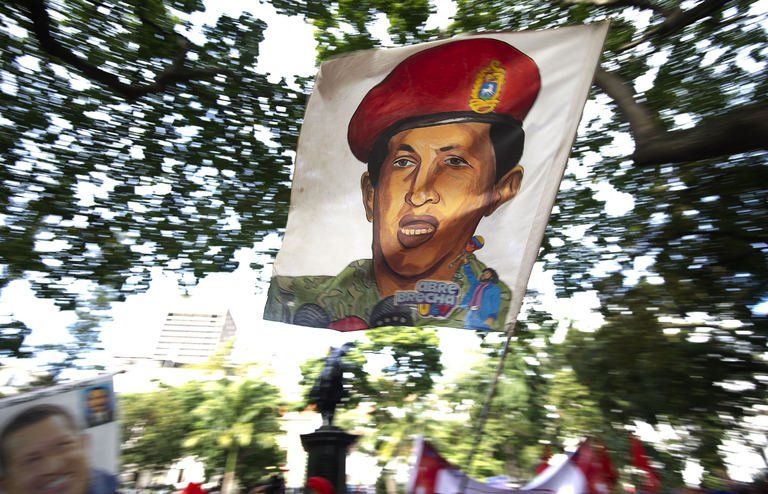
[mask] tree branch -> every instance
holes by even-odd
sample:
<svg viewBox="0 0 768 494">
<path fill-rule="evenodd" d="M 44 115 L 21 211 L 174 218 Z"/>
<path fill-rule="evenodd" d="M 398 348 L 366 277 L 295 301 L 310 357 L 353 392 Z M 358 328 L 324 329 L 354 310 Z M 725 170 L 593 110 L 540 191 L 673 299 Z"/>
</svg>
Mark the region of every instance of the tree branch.
<svg viewBox="0 0 768 494">
<path fill-rule="evenodd" d="M 636 101 L 634 92 L 619 76 L 599 68 L 596 74 L 595 84 L 614 100 L 619 111 L 629 124 L 631 133 L 635 142 L 635 150 L 632 156 L 636 165 L 653 165 L 667 163 L 680 163 L 720 157 L 740 153 L 768 149 L 768 103 L 764 102 L 747 105 L 735 108 L 723 114 L 706 118 L 690 129 L 667 131 L 657 123 L 654 114 L 646 107 Z"/>
<path fill-rule="evenodd" d="M 617 104 L 619 111 L 628 122 L 630 126 L 630 131 L 636 143 L 645 141 L 654 137 L 664 130 L 656 122 L 653 114 L 644 105 L 637 103 L 633 89 L 629 86 L 617 75 L 598 67 L 595 76 L 595 84 L 605 92 Z"/>
<path fill-rule="evenodd" d="M 679 321 L 660 321 L 660 327 L 663 329 L 693 329 L 701 327 L 716 330 L 725 329 L 720 325 L 715 322 L 701 322 Z"/>
<path fill-rule="evenodd" d="M 60 43 L 55 36 L 55 28 L 47 11 L 46 0 L 20 0 L 32 25 L 32 30 L 42 49 L 50 55 L 57 58 L 80 72 L 89 79 L 108 87 L 128 100 L 135 100 L 148 94 L 162 92 L 168 86 L 172 84 L 197 80 L 211 79 L 217 75 L 231 72 L 225 69 L 191 69 L 183 67 L 188 49 L 188 41 L 182 38 L 179 44 L 179 49 L 172 63 L 162 71 L 156 75 L 154 82 L 150 84 L 128 84 L 121 81 L 119 77 L 96 66 L 77 55 L 71 50 Z"/>
<path fill-rule="evenodd" d="M 709 16 L 723 7 L 731 0 L 706 0 L 696 6 L 686 11 L 676 10 L 669 16 L 665 20 L 662 24 L 658 26 L 657 35 L 666 35 L 671 34 L 699 20 Z"/>
<path fill-rule="evenodd" d="M 617 53 L 630 49 L 646 41 L 655 36 L 662 36 L 672 34 L 697 21 L 710 15 L 720 9 L 731 0 L 706 0 L 692 8 L 685 11 L 678 9 L 664 13 L 665 19 L 662 23 L 648 30 L 639 38 L 623 45 L 616 50 Z"/>
<path fill-rule="evenodd" d="M 637 100 L 633 89 L 617 75 L 599 68 L 596 73 L 595 84 L 614 100 L 619 111 L 629 124 L 635 143 L 635 150 L 632 157 L 637 165 L 653 165 L 667 163 L 679 163 L 720 157 L 740 153 L 768 149 L 768 103 L 756 103 L 736 108 L 719 115 L 704 119 L 691 129 L 668 131 L 661 126 L 655 114 Z M 653 36 L 670 35 L 699 20 L 708 16 L 722 8 L 729 0 L 705 0 L 697 6 L 685 11 L 675 10 L 661 24 L 650 30 L 639 39 L 616 50 L 621 51 L 641 43 Z"/>
<path fill-rule="evenodd" d="M 636 142 L 636 147 L 633 158 L 637 165 L 646 165 L 688 162 L 768 149 L 768 103 L 762 102 L 736 108 L 726 113 L 704 119 L 693 128 L 682 130 L 666 131 L 640 143 Z"/>
<path fill-rule="evenodd" d="M 164 36 L 170 34 L 158 24 L 149 18 L 146 13 L 146 4 L 137 5 L 134 11 L 139 19 L 144 25 L 152 27 L 158 33 Z M 177 36 L 182 36 L 174 31 L 175 32 L 171 33 Z"/>
<path fill-rule="evenodd" d="M 568 4 L 588 4 L 608 8 L 621 8 L 632 7 L 644 10 L 650 10 L 666 17 L 674 12 L 654 4 L 649 0 L 562 0 L 563 3 Z"/>
</svg>

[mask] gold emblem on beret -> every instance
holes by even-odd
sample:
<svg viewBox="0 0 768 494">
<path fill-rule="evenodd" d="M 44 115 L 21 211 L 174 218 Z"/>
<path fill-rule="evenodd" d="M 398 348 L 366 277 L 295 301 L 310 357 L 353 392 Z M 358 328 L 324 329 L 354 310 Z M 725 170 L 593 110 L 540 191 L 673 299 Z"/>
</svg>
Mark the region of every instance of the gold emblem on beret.
<svg viewBox="0 0 768 494">
<path fill-rule="evenodd" d="M 469 102 L 469 106 L 474 112 L 483 114 L 493 111 L 499 103 L 500 99 L 501 90 L 505 80 L 505 71 L 498 60 L 492 60 L 489 65 L 478 72 L 473 85 Z"/>
</svg>

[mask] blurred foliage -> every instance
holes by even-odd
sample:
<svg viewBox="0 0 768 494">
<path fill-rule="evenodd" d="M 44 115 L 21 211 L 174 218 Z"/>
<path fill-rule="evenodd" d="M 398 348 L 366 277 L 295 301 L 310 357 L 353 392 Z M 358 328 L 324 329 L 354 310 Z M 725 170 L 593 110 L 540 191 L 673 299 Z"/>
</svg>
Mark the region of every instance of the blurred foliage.
<svg viewBox="0 0 768 494">
<path fill-rule="evenodd" d="M 284 461 L 284 453 L 276 444 L 276 437 L 280 432 L 278 422 L 279 393 L 275 387 L 265 382 L 240 378 L 234 379 L 225 378 L 211 381 L 195 381 L 176 387 L 162 385 L 157 392 L 124 395 L 120 397 L 122 436 L 122 461 L 124 468 L 142 471 L 162 470 L 187 455 L 194 455 L 204 461 L 208 477 L 234 471 L 236 478 L 245 485 L 254 485 L 266 472 Z"/>
<path fill-rule="evenodd" d="M 582 333 L 572 326 L 564 345 L 541 344 L 534 352 L 519 339 L 498 391 L 473 471 L 477 475 L 530 469 L 539 439 L 554 442 L 573 435 L 600 435 L 612 451 L 626 455 L 626 428 L 641 420 L 654 424 L 671 424 L 686 440 L 650 454 L 666 466 L 665 480 L 679 485 L 683 459 L 695 456 L 711 472 L 722 466 L 722 440 L 736 436 L 750 445 L 748 418 L 765 413 L 768 372 L 766 366 L 767 318 L 753 309 L 768 298 L 768 235 L 766 231 L 766 161 L 764 128 L 754 130 L 764 136 L 763 144 L 734 155 L 725 144 L 702 161 L 672 155 L 662 164 L 634 164 L 621 138 L 638 133 L 624 117 L 627 105 L 644 110 L 660 132 L 678 132 L 682 148 L 685 130 L 705 129 L 705 123 L 760 106 L 764 112 L 768 82 L 766 67 L 766 12 L 748 0 L 679 5 L 667 2 L 562 2 L 458 0 L 453 23 L 446 32 L 429 31 L 423 21 L 431 11 L 419 2 L 349 4 L 345 2 L 272 2 L 285 13 L 306 15 L 318 26 L 319 59 L 382 43 L 370 30 L 376 18 L 389 20 L 389 45 L 436 39 L 463 32 L 546 28 L 610 19 L 612 23 L 602 66 L 636 91 L 633 102 L 616 102 L 595 87 L 591 98 L 604 108 L 613 104 L 616 111 L 591 112 L 582 124 L 539 257 L 562 298 L 593 289 L 599 294 L 605 325 L 597 333 Z M 447 402 L 476 404 L 465 411 L 476 418 L 491 367 L 486 366 L 457 384 Z M 462 460 L 471 443 L 454 439 L 470 435 L 469 425 L 457 424 L 437 438 L 451 459 Z M 605 202 L 610 195 L 623 199 L 623 211 L 608 210 Z M 410 21 L 421 24 L 402 29 Z M 397 15 L 407 10 L 406 21 Z"/>
<path fill-rule="evenodd" d="M 32 331 L 23 322 L 7 318 L 6 322 L 0 323 L 0 355 L 12 358 L 24 358 L 33 356 L 31 351 L 21 349 L 25 339 Z"/>
<path fill-rule="evenodd" d="M 290 152 L 295 147 L 304 106 L 305 95 L 284 83 L 272 84 L 254 68 L 266 24 L 246 14 L 237 19 L 224 17 L 204 29 L 205 43 L 200 46 L 178 34 L 190 26 L 186 15 L 203 9 L 201 1 L 115 1 L 87 2 L 70 0 L 58 2 L 16 1 L 0 3 L 0 218 L 0 289 L 15 279 L 29 279 L 39 296 L 55 299 L 62 308 L 73 309 L 77 302 L 76 280 L 86 280 L 108 288 L 116 300 L 147 286 L 153 266 L 180 273 L 188 284 L 206 273 L 233 270 L 233 252 L 284 226 L 288 205 Z M 34 34 L 40 10 L 50 16 L 50 36 L 61 45 L 61 50 L 97 70 L 116 76 L 115 86 L 95 82 L 69 64 L 43 50 Z M 127 98 L 116 86 L 148 87 L 170 74 L 190 76 L 136 99 Z M 3 346 L 13 350 L 21 333 L 3 329 Z M 263 134 L 271 136 L 267 144 L 256 137 Z"/>
<path fill-rule="evenodd" d="M 265 382 L 242 379 L 224 379 L 205 384 L 206 395 L 191 412 L 195 419 L 193 431 L 185 438 L 185 446 L 205 462 L 208 478 L 216 474 L 223 474 L 226 485 L 228 476 L 234 474 L 242 483 L 253 484 L 263 477 L 267 467 L 275 467 L 285 460 L 285 453 L 277 445 L 276 438 L 280 431 L 278 420 L 279 392 L 277 388 Z M 226 486 L 221 489 L 227 491 Z"/>
<path fill-rule="evenodd" d="M 435 381 L 442 373 L 441 353 L 438 347 L 439 343 L 434 328 L 386 327 L 366 331 L 364 337 L 343 359 L 350 369 L 345 374 L 344 385 L 349 394 L 338 408 L 348 410 L 343 413 L 337 412 L 336 424 L 365 434 L 358 445 L 362 450 L 376 455 L 383 465 L 393 458 L 405 456 L 410 452 L 412 435 L 420 433 L 427 419 L 425 398 L 433 391 Z M 321 371 L 324 359 L 312 359 L 302 366 L 302 384 L 305 390 L 305 402 L 311 388 Z"/>
<path fill-rule="evenodd" d="M 537 407 L 531 406 L 531 400 L 539 401 L 540 397 L 533 394 L 527 382 L 524 367 L 514 355 L 510 355 L 498 384 L 495 397 L 488 412 L 488 419 L 469 471 L 470 475 L 483 478 L 505 473 L 516 478 L 530 478 L 538 457 L 531 458 L 525 454 L 528 447 L 536 445 L 541 435 L 540 423 L 535 420 Z M 465 462 L 476 436 L 475 426 L 479 418 L 490 385 L 496 371 L 497 359 L 488 358 L 450 388 L 443 398 L 453 407 L 453 412 L 464 416 L 464 420 L 447 423 L 445 427 L 436 428 L 435 443 L 448 460 L 466 468 Z"/>
<path fill-rule="evenodd" d="M 95 287 L 91 294 L 90 298 L 86 299 L 83 304 L 78 305 L 75 310 L 76 319 L 68 329 L 73 341 L 51 344 L 39 345 L 35 348 L 40 351 L 52 351 L 57 352 L 61 355 L 61 359 L 50 359 L 45 366 L 45 371 L 50 374 L 54 382 L 58 379 L 61 372 L 74 366 L 80 369 L 103 370 L 103 366 L 83 363 L 89 353 L 100 349 L 100 335 L 101 325 L 111 319 L 108 313 L 113 298 L 105 288 Z"/>
<path fill-rule="evenodd" d="M 281 13 L 304 16 L 315 25 L 320 59 L 382 44 L 370 31 L 378 19 L 389 21 L 389 44 L 408 44 L 464 32 L 544 28 L 611 19 L 603 67 L 636 91 L 633 102 L 617 102 L 595 87 L 591 104 L 610 111 L 586 112 L 539 257 L 562 298 L 595 289 L 606 324 L 596 333 L 580 333 L 574 324 L 564 345 L 547 345 L 553 323 L 539 313 L 519 327 L 514 357 L 507 367 L 481 448 L 486 458 L 473 470 L 480 473 L 501 467 L 520 472 L 532 465 L 541 439 L 555 442 L 577 431 L 601 434 L 614 452 L 625 446 L 624 429 L 638 420 L 674 425 L 682 440 L 651 454 L 677 473 L 688 454 L 699 459 L 711 473 L 722 465 L 721 441 L 732 437 L 747 442 L 764 431 L 749 420 L 766 412 L 768 318 L 753 309 L 768 298 L 767 167 L 765 144 L 735 153 L 725 144 L 702 159 L 673 156 L 659 164 L 638 164 L 622 144 L 639 132 L 624 117 L 627 104 L 647 112 L 653 125 L 685 144 L 687 134 L 742 111 L 766 109 L 766 11 L 750 0 L 686 2 L 563 2 L 458 0 L 453 24 L 445 32 L 425 27 L 432 5 L 424 0 L 306 1 L 272 0 Z M 186 15 L 202 9 L 201 1 L 13 1 L 0 4 L 0 288 L 22 277 L 31 281 L 40 296 L 54 298 L 65 308 L 75 307 L 74 280 L 87 280 L 109 289 L 115 300 L 146 287 L 152 267 L 178 271 L 190 283 L 205 273 L 232 269 L 232 252 L 285 225 L 291 150 L 295 148 L 307 87 L 270 83 L 253 69 L 265 24 L 249 15 L 222 19 L 205 29 L 202 46 L 181 36 L 189 27 Z M 376 402 L 374 427 L 401 427 L 381 437 L 403 437 L 420 427 L 429 430 L 429 413 L 440 400 L 432 392 L 439 365 L 435 342 L 424 334 L 397 329 L 392 338 L 370 331 L 371 346 L 350 357 L 359 364 L 351 379 L 357 393 L 349 403 Z M 2 327 L 1 355 L 23 355 L 26 328 L 14 321 Z M 486 374 L 458 383 L 451 396 L 480 404 Z M 50 32 L 59 56 L 37 41 L 34 11 L 42 4 L 50 17 Z M 366 353 L 388 353 L 395 364 L 374 377 L 363 370 Z M 607 197 L 623 197 L 622 211 L 606 208 Z M 737 139 L 726 125 L 708 136 Z M 654 146 L 635 138 L 635 154 Z M 264 133 L 272 137 L 268 144 L 256 137 Z M 464 440 L 450 444 L 460 452 Z"/>
<path fill-rule="evenodd" d="M 178 387 L 161 386 L 157 392 L 119 395 L 119 408 L 121 416 L 122 463 L 126 469 L 134 468 L 151 471 L 163 469 L 179 458 L 183 449 L 183 440 L 194 430 L 196 418 L 191 413 L 204 398 L 205 392 L 199 383 L 193 382 Z"/>
<path fill-rule="evenodd" d="M 366 331 L 362 340 L 357 342 L 343 359 L 349 368 L 344 377 L 344 386 L 349 390 L 355 389 L 346 400 L 346 408 L 353 408 L 363 401 L 374 402 L 383 407 L 396 406 L 414 396 L 421 396 L 432 390 L 435 378 L 442 373 L 440 358 L 439 342 L 433 328 L 385 327 Z M 301 384 L 304 388 L 305 400 L 309 400 L 310 389 L 320 375 L 325 358 L 308 360 L 302 367 L 302 377 Z M 377 365 L 375 363 L 387 362 L 385 366 L 371 370 L 370 365 Z"/>
</svg>

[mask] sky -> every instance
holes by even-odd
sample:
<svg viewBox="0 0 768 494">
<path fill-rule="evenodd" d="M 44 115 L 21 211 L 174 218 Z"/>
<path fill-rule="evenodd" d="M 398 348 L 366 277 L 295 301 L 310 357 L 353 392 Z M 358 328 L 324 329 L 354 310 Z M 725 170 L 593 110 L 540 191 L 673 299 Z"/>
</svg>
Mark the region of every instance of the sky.
<svg viewBox="0 0 768 494">
<path fill-rule="evenodd" d="M 234 356 L 238 361 L 266 361 L 280 378 L 280 386 L 288 399 L 299 399 L 299 363 L 324 355 L 330 347 L 362 336 L 358 333 L 339 333 L 334 331 L 294 327 L 262 320 L 266 284 L 271 272 L 269 257 L 259 253 L 280 246 L 280 237 L 272 234 L 251 249 L 243 249 L 235 255 L 240 264 L 234 272 L 208 275 L 185 294 L 174 275 L 156 270 L 147 293 L 131 296 L 123 303 L 115 305 L 111 312 L 112 319 L 103 329 L 102 335 L 106 353 L 93 356 L 108 363 L 110 354 L 141 352 L 153 341 L 167 312 L 180 304 L 192 303 L 202 308 L 229 309 L 238 328 L 238 340 Z M 235 16 L 247 9 L 268 24 L 257 68 L 275 82 L 283 77 L 315 75 L 315 43 L 312 28 L 303 19 L 278 15 L 270 4 L 250 1 L 208 1 L 206 13 L 192 16 L 196 27 L 186 34 L 194 41 L 201 42 L 201 25 L 212 23 L 223 13 Z M 73 313 L 59 311 L 52 301 L 37 299 L 26 281 L 17 280 L 0 293 L 0 315 L 12 313 L 34 330 L 25 343 L 32 346 L 70 340 L 67 328 L 76 319 Z M 561 323 L 551 342 L 562 342 L 570 324 L 582 331 L 595 331 L 603 321 L 598 313 L 599 303 L 595 292 L 582 292 L 570 298 L 556 298 L 552 276 L 536 263 L 528 286 L 541 292 L 547 307 Z M 442 328 L 439 332 L 446 381 L 453 380 L 480 358 L 479 340 L 472 332 Z M 597 198 L 604 201 L 609 215 L 621 216 L 634 207 L 632 196 L 618 191 L 607 183 L 594 184 Z M 437 0 L 435 13 L 429 18 L 428 27 L 446 26 L 457 9 L 451 0 Z M 582 122 L 588 122 L 604 113 L 605 96 L 600 96 L 587 104 Z M 631 281 L 652 272 L 653 258 L 638 258 L 632 271 L 626 273 Z M 579 177 L 585 176 L 601 156 L 594 154 L 579 165 L 571 163 L 569 169 Z M 615 153 L 627 154 L 632 145 L 627 135 L 616 135 L 613 146 Z M 392 44 L 386 32 L 386 22 L 383 18 L 373 29 L 385 47 Z M 755 458 L 739 461 L 741 469 L 732 473 L 745 478 L 753 469 Z M 663 439 L 669 431 L 645 429 L 645 435 Z M 254 261 L 267 265 L 258 272 L 249 267 Z M 652 84 L 653 73 L 639 80 L 639 84 Z M 578 239 L 584 232 L 574 228 L 568 235 Z M 43 360 L 52 356 L 41 353 L 38 357 Z M 611 266 L 605 265 L 597 269 L 611 270 Z M 768 311 L 768 303 L 758 309 Z"/>
</svg>

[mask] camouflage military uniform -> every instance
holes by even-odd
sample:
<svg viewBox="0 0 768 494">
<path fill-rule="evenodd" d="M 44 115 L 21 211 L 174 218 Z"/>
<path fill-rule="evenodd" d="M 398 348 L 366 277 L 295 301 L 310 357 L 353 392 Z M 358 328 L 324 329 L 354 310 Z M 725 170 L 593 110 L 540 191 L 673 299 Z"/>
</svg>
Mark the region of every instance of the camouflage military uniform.
<svg viewBox="0 0 768 494">
<path fill-rule="evenodd" d="M 297 277 L 275 276 L 271 283 L 264 315 L 265 319 L 301 325 L 347 330 L 381 326 L 392 326 L 399 325 L 465 327 L 466 309 L 456 306 L 446 318 L 421 316 L 415 307 L 394 304 L 393 297 L 380 298 L 374 277 L 372 260 L 366 259 L 352 262 L 336 276 L 301 276 Z M 499 282 L 500 293 L 499 316 L 492 329 L 502 330 L 508 311 L 512 293 L 505 284 Z M 458 300 L 462 300 L 470 284 L 461 269 L 457 269 L 453 282 L 459 285 L 461 291 Z M 477 276 L 486 266 L 470 254 L 468 258 L 473 271 Z"/>
</svg>

